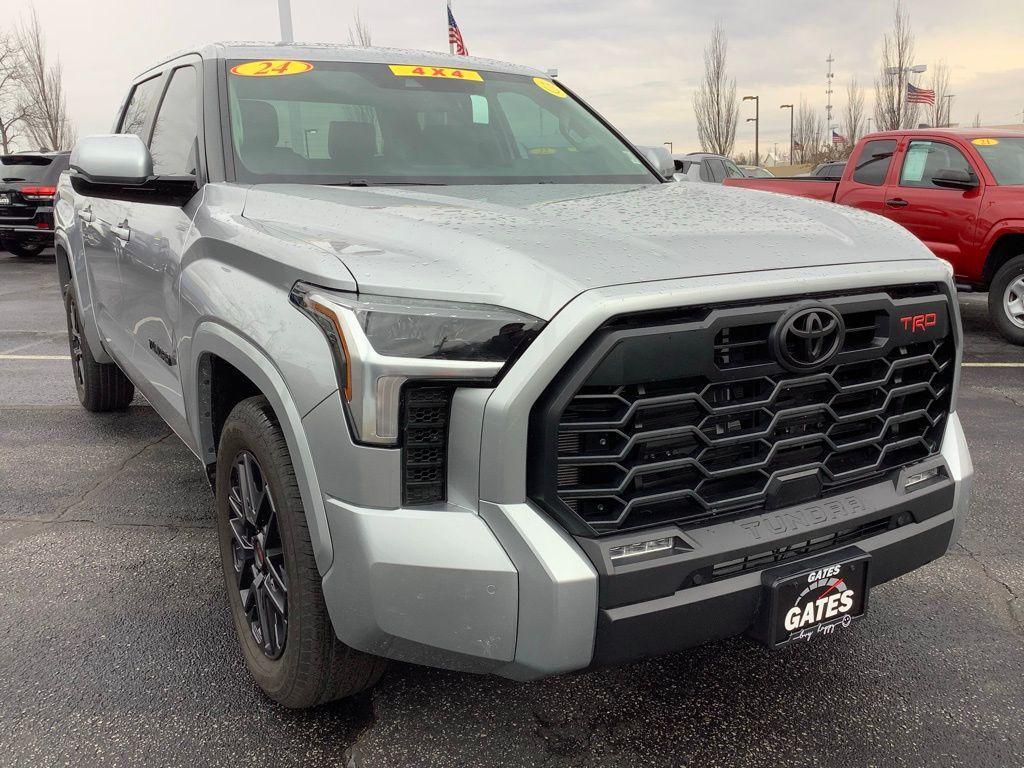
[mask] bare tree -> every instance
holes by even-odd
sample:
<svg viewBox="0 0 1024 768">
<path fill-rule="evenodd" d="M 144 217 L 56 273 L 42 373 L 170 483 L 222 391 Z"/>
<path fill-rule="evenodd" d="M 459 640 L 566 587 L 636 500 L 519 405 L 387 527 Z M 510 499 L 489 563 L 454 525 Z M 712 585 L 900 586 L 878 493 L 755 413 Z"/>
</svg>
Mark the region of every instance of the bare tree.
<svg viewBox="0 0 1024 768">
<path fill-rule="evenodd" d="M 802 96 L 798 108 L 794 126 L 795 140 L 799 146 L 796 151 L 800 163 L 809 163 L 818 162 L 827 153 L 824 144 L 824 122 L 820 113 L 812 107 Z"/>
<path fill-rule="evenodd" d="M 734 147 L 738 115 L 735 79 L 730 80 L 727 76 L 727 40 L 721 23 L 716 23 L 710 40 L 704 52 L 704 79 L 693 98 L 693 106 L 696 118 L 699 141 L 703 150 L 724 155 L 730 155 Z"/>
<path fill-rule="evenodd" d="M 24 110 L 20 97 L 20 84 L 22 73 L 20 49 L 14 35 L 3 32 L 0 36 L 0 149 L 5 154 L 11 152 L 15 141 L 19 138 L 19 134 L 22 129 L 20 124 L 24 117 Z"/>
<path fill-rule="evenodd" d="M 946 97 L 950 95 L 950 71 L 948 65 L 941 61 L 933 67 L 930 83 L 930 87 L 935 93 L 935 100 L 929 112 L 930 123 L 934 127 L 943 127 L 950 124 L 950 105 L 951 99 Z"/>
<path fill-rule="evenodd" d="M 982 125 L 980 114 L 980 112 L 977 112 L 972 122 L 972 126 L 970 127 L 976 128 L 980 128 Z"/>
<path fill-rule="evenodd" d="M 843 155 L 847 156 L 864 132 L 865 124 L 864 90 L 855 78 L 851 78 L 846 89 L 847 100 L 842 115 L 842 123 L 845 137 L 849 141 L 844 147 Z"/>
<path fill-rule="evenodd" d="M 878 130 L 893 130 L 914 127 L 917 119 L 917 103 L 907 103 L 906 96 L 909 69 L 913 64 L 915 41 L 908 16 L 903 7 L 902 0 L 896 0 L 894 7 L 894 22 L 892 32 L 883 36 L 883 52 L 879 73 L 875 80 L 875 121 Z"/>
<path fill-rule="evenodd" d="M 368 47 L 372 45 L 372 34 L 368 23 L 363 20 L 358 5 L 353 14 L 353 26 L 349 26 L 349 39 L 350 45 L 356 45 Z"/>
<path fill-rule="evenodd" d="M 33 7 L 27 21 L 23 21 L 15 33 L 23 62 L 21 82 L 21 101 L 25 114 L 22 121 L 28 135 L 38 147 L 54 150 L 70 148 L 75 142 L 75 129 L 69 117 L 63 85 L 62 68 L 59 60 L 50 63 L 46 54 L 45 39 L 37 13 Z"/>
</svg>

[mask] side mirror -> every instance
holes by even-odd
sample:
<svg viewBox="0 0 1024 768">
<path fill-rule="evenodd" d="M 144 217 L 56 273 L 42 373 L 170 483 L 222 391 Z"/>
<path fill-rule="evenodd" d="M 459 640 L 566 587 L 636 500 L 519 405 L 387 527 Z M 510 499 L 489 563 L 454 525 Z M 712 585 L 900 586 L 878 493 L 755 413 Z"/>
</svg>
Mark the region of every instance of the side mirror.
<svg viewBox="0 0 1024 768">
<path fill-rule="evenodd" d="M 150 152 L 139 137 L 134 134 L 116 134 L 85 137 L 77 142 L 70 156 L 70 169 L 90 184 L 112 184 L 126 186 L 141 186 L 153 175 L 153 165 Z"/>
<path fill-rule="evenodd" d="M 152 156 L 139 137 L 133 134 L 116 134 L 86 137 L 77 142 L 70 157 L 71 183 L 76 192 L 88 197 L 161 205 L 184 206 L 196 193 L 197 185 L 195 176 L 154 176 Z"/>
<path fill-rule="evenodd" d="M 976 188 L 979 184 L 977 177 L 973 173 L 960 169 L 943 169 L 934 174 L 930 181 L 936 186 L 944 188 L 967 190 Z"/>
<path fill-rule="evenodd" d="M 675 162 L 669 150 L 665 147 L 638 146 L 637 148 L 648 162 L 665 178 L 671 180 L 676 170 Z"/>
</svg>

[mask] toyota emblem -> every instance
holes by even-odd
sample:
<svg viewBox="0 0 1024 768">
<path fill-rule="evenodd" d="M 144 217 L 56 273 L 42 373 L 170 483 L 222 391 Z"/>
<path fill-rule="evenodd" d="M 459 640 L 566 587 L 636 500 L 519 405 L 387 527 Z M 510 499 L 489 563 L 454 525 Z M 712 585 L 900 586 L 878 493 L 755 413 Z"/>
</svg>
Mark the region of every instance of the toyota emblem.
<svg viewBox="0 0 1024 768">
<path fill-rule="evenodd" d="M 776 324 L 773 334 L 773 347 L 778 361 L 786 368 L 795 372 L 807 372 L 824 366 L 839 353 L 845 334 L 845 326 L 842 318 L 836 311 L 824 305 L 803 305 L 784 315 Z"/>
</svg>

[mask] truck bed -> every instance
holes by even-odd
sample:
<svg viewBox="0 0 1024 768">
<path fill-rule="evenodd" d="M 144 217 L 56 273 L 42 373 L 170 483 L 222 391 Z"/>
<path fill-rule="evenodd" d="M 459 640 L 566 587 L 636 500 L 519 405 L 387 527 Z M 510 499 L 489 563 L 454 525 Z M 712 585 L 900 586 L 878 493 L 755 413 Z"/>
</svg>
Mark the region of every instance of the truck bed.
<svg viewBox="0 0 1024 768">
<path fill-rule="evenodd" d="M 805 197 L 832 202 L 834 201 L 839 182 L 832 179 L 816 177 L 792 177 L 788 178 L 726 178 L 723 183 L 727 186 L 733 186 Z"/>
</svg>

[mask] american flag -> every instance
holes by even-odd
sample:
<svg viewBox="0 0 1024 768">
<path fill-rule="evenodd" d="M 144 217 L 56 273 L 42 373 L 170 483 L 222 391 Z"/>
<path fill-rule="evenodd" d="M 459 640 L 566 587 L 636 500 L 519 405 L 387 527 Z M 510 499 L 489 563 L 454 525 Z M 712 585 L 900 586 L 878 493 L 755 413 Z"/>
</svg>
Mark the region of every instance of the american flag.
<svg viewBox="0 0 1024 768">
<path fill-rule="evenodd" d="M 934 105 L 935 99 L 935 92 L 932 90 L 919 88 L 909 83 L 907 85 L 907 103 L 916 103 Z"/>
<path fill-rule="evenodd" d="M 461 32 L 454 18 L 450 5 L 447 7 L 448 22 L 449 42 L 454 48 L 454 52 L 459 55 L 468 55 L 468 50 L 465 45 Z"/>
<path fill-rule="evenodd" d="M 793 146 L 794 150 L 798 151 L 802 151 L 805 149 L 800 141 L 793 140 Z"/>
<path fill-rule="evenodd" d="M 844 144 L 848 143 L 848 138 L 840 134 L 834 129 L 832 131 L 832 144 Z"/>
</svg>

